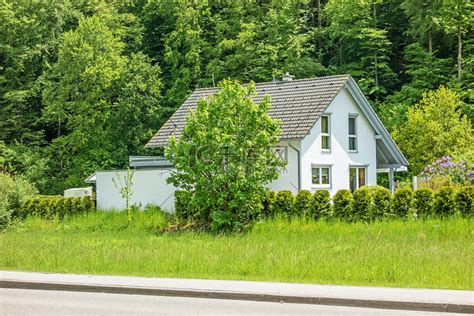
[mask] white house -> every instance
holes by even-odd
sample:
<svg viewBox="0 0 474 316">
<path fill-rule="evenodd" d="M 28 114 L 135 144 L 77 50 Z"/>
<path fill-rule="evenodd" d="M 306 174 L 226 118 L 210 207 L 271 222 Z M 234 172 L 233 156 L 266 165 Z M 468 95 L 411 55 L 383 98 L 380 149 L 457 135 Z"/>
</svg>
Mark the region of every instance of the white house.
<svg viewBox="0 0 474 316">
<path fill-rule="evenodd" d="M 377 172 L 388 172 L 392 191 L 393 191 L 393 171 L 402 169 L 409 164 L 350 75 L 341 75 L 298 80 L 292 80 L 292 76 L 286 74 L 281 81 L 256 84 L 257 95 L 253 100 L 259 102 L 266 95 L 270 96 L 272 104 L 269 115 L 282 121 L 282 133 L 280 143 L 276 149 L 287 161 L 287 165 L 278 179 L 268 185 L 273 190 L 290 190 L 294 192 L 303 189 L 313 191 L 321 189 L 327 190 L 333 195 L 340 189 L 355 189 L 361 186 L 377 184 Z M 164 162 L 160 165 L 145 162 L 140 165 L 135 165 L 136 173 L 141 178 L 134 181 L 135 191 L 141 197 L 136 197 L 135 202 L 143 205 L 148 203 L 163 204 L 170 209 L 174 209 L 173 198 L 164 196 L 175 190 L 166 183 L 165 179 L 172 167 L 169 163 Z M 196 89 L 148 143 L 147 147 L 166 147 L 170 135 L 180 136 L 185 125 L 187 113 L 196 107 L 198 100 L 216 92 L 218 88 Z M 120 198 L 110 187 L 111 177 L 105 177 L 99 172 L 96 176 L 98 206 L 103 208 L 118 207 Z M 149 176 L 141 176 L 146 171 Z M 141 187 L 147 188 L 143 193 Z M 104 177 L 103 181 L 98 179 Z"/>
</svg>

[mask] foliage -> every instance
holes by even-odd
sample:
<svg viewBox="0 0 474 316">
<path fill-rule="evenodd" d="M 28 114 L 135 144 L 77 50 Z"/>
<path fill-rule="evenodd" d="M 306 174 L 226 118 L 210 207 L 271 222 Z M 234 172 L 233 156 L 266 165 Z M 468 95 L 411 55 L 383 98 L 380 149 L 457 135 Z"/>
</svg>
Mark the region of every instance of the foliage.
<svg viewBox="0 0 474 316">
<path fill-rule="evenodd" d="M 458 94 L 442 86 L 438 90 L 424 94 L 422 100 L 414 107 L 409 109 L 407 115 L 408 119 L 406 124 L 395 131 L 393 135 L 398 144 L 410 162 L 410 169 L 415 173 L 420 173 L 425 166 L 439 157 L 461 152 L 468 150 L 474 141 L 471 124 L 465 116 L 461 116 L 460 110 L 461 104 Z"/>
<path fill-rule="evenodd" d="M 175 213 L 178 218 L 188 219 L 192 219 L 194 214 L 192 214 L 191 209 L 190 203 L 191 201 L 191 195 L 189 191 L 183 190 L 179 190 L 181 191 L 175 191 L 174 195 L 175 199 Z"/>
<path fill-rule="evenodd" d="M 436 216 L 442 217 L 446 217 L 454 214 L 455 210 L 455 189 L 452 187 L 440 187 L 434 194 L 434 198 L 433 209 Z"/>
<path fill-rule="evenodd" d="M 300 190 L 295 197 L 294 206 L 293 204 L 295 217 L 308 218 L 312 217 L 312 203 L 313 197 L 310 191 L 306 190 Z"/>
<path fill-rule="evenodd" d="M 331 219 L 333 216 L 333 209 L 332 209 L 330 193 L 328 190 L 316 190 L 313 196 L 313 219 Z"/>
<path fill-rule="evenodd" d="M 333 198 L 333 207 L 334 217 L 339 219 L 346 220 L 351 220 L 353 216 L 352 215 L 352 206 L 353 196 L 350 190 L 343 189 L 338 191 L 337 191 Z"/>
<path fill-rule="evenodd" d="M 413 212 L 417 218 L 428 218 L 433 216 L 433 210 L 434 194 L 432 189 L 428 188 L 419 188 L 414 191 L 413 198 Z"/>
<path fill-rule="evenodd" d="M 265 218 L 273 218 L 275 214 L 276 210 L 275 209 L 276 196 L 277 196 L 276 192 L 269 190 L 268 190 L 265 195 L 262 204 L 263 204 L 262 217 Z"/>
<path fill-rule="evenodd" d="M 0 142 L 0 160 L 1 168 L 8 167 L 8 173 L 21 176 L 45 194 L 58 194 L 68 187 L 80 185 L 85 177 L 97 170 L 126 167 L 128 155 L 156 152 L 142 146 L 196 87 L 207 87 L 224 79 L 267 82 L 288 71 L 298 79 L 318 76 L 349 73 L 356 79 L 389 131 L 397 131 L 397 140 L 408 157 L 414 174 L 418 174 L 424 166 L 444 155 L 461 155 L 472 138 L 454 124 L 439 127 L 430 120 L 420 125 L 406 112 L 415 110 L 424 92 L 446 85 L 457 92 L 464 104 L 459 103 L 459 110 L 474 122 L 473 92 L 474 86 L 474 42 L 469 32 L 472 28 L 472 2 L 464 0 L 434 1 L 425 0 L 369 1 L 364 0 L 294 1 L 183 1 L 179 0 L 105 1 L 42 0 L 28 1 L 3 0 L 0 4 Z M 438 110 L 452 113 L 445 97 L 436 97 Z"/>
<path fill-rule="evenodd" d="M 456 194 L 455 199 L 457 211 L 463 216 L 466 217 L 472 217 L 474 213 L 474 186 L 467 186 L 460 188 Z"/>
<path fill-rule="evenodd" d="M 131 201 L 133 194 L 133 181 L 134 171 L 127 167 L 126 173 L 122 179 L 117 172 L 116 175 L 112 180 L 112 181 L 125 203 L 125 209 L 127 213 L 127 221 L 129 224 L 132 220 L 132 212 Z"/>
<path fill-rule="evenodd" d="M 369 219 L 374 220 L 385 218 L 390 215 L 390 209 L 392 198 L 390 190 L 386 188 L 378 186 L 370 187 L 372 202 L 369 211 Z"/>
<path fill-rule="evenodd" d="M 345 220 L 354 221 L 368 221 L 370 216 L 369 211 L 372 205 L 372 194 L 370 188 L 364 186 L 358 189 L 353 192 L 353 197 L 351 205 L 351 212 Z"/>
<path fill-rule="evenodd" d="M 31 197 L 38 193 L 37 192 L 36 188 L 20 177 L 14 177 L 0 171 L 0 230 L 1 230 L 8 226 L 12 218 L 16 218 L 21 217 L 22 210 L 27 200 Z"/>
<path fill-rule="evenodd" d="M 411 211 L 411 206 L 413 202 L 413 199 L 415 199 L 415 208 L 416 210 L 420 209 L 421 204 L 416 204 L 419 203 L 419 199 L 420 191 L 415 191 L 415 194 L 413 194 L 413 190 L 404 188 L 406 189 L 399 189 L 394 192 L 394 194 L 391 206 L 391 215 L 398 218 L 406 218 L 410 215 Z M 422 215 L 425 212 L 421 212 Z"/>
<path fill-rule="evenodd" d="M 39 195 L 29 199 L 26 203 L 19 216 L 23 218 L 29 215 L 41 217 L 47 219 L 62 219 L 68 216 L 87 213 L 95 210 L 95 206 L 90 196 L 82 197 L 63 197 L 58 195 L 54 196 L 49 196 Z"/>
<path fill-rule="evenodd" d="M 271 104 L 267 96 L 257 105 L 252 99 L 255 94 L 255 84 L 244 86 L 235 81 L 223 81 L 220 85 L 220 90 L 206 99 L 200 99 L 196 110 L 191 112 L 187 120 L 182 136 L 178 139 L 171 137 L 165 156 L 174 163 L 176 170 L 167 180 L 180 189 L 189 190 L 192 195 L 192 206 L 199 210 L 199 217 L 203 220 L 210 220 L 215 229 L 238 229 L 250 219 L 260 213 L 262 207 L 261 203 L 266 190 L 265 185 L 278 177 L 280 167 L 284 166 L 284 162 L 273 153 L 272 148 L 278 141 L 280 131 L 279 122 L 267 115 Z"/>
<path fill-rule="evenodd" d="M 295 199 L 292 192 L 288 190 L 282 190 L 278 192 L 276 196 L 274 208 L 275 208 L 275 213 L 287 218 L 291 218 L 295 209 L 294 207 Z"/>
<path fill-rule="evenodd" d="M 460 186 L 474 183 L 474 165 L 470 166 L 467 165 L 466 161 L 454 162 L 450 156 L 444 156 L 433 163 L 425 167 L 420 175 L 424 180 L 426 186 L 436 189 L 436 183 L 444 183 L 447 185 L 451 185 Z"/>
</svg>

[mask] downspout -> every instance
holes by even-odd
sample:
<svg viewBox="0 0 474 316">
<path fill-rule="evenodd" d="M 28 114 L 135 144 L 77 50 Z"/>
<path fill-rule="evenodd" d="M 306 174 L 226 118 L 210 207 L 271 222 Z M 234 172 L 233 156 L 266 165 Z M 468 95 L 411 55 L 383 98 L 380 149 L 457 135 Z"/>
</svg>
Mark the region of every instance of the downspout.
<svg viewBox="0 0 474 316">
<path fill-rule="evenodd" d="M 297 160 L 298 178 L 298 191 L 301 190 L 301 168 L 300 155 L 300 151 L 295 147 L 291 144 L 291 140 L 289 140 L 288 143 L 289 147 L 296 151 L 297 155 Z"/>
</svg>

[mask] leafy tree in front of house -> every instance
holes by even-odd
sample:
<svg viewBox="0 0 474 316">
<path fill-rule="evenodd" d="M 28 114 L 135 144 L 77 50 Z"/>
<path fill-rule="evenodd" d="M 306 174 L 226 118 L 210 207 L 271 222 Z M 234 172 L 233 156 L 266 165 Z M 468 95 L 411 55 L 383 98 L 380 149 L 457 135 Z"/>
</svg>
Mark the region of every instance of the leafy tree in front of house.
<svg viewBox="0 0 474 316">
<path fill-rule="evenodd" d="M 191 191 L 190 205 L 198 211 L 201 220 L 211 222 L 212 228 L 217 230 L 228 229 L 240 229 L 262 210 L 262 199 L 266 192 L 266 184 L 278 177 L 280 169 L 285 163 L 275 155 L 272 149 L 279 140 L 280 129 L 279 122 L 268 115 L 268 111 L 271 106 L 270 100 L 267 96 L 258 104 L 253 101 L 255 94 L 254 83 L 243 87 L 238 81 L 222 81 L 218 92 L 198 102 L 197 109 L 190 112 L 183 133 L 178 139 L 171 137 L 166 155 L 173 163 L 177 170 L 169 178 L 170 183 L 181 189 Z"/>
<path fill-rule="evenodd" d="M 423 167 L 439 158 L 439 157 L 467 152 L 471 147 L 474 140 L 472 127 L 466 116 L 461 114 L 462 103 L 459 98 L 458 94 L 445 87 L 441 87 L 437 90 L 426 93 L 421 101 L 413 107 L 408 110 L 407 119 L 407 123 L 396 130 L 393 135 L 397 143 L 408 159 L 410 163 L 410 170 L 417 174 L 421 172 Z"/>
</svg>

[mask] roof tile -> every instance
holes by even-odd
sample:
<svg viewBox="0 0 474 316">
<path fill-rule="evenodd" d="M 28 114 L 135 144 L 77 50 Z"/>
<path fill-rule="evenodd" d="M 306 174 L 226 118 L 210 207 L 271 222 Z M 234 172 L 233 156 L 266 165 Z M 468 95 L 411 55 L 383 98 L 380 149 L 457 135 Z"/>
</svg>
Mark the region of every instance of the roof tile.
<svg viewBox="0 0 474 316">
<path fill-rule="evenodd" d="M 270 116 L 282 120 L 281 130 L 282 128 L 281 139 L 296 139 L 303 138 L 309 131 L 348 79 L 350 75 L 339 75 L 337 76 L 332 76 L 281 82 L 273 82 L 256 84 L 256 91 L 257 95 L 253 98 L 255 102 L 260 102 L 265 95 L 270 95 L 272 106 L 269 111 Z M 196 108 L 197 102 L 200 98 L 208 96 L 218 90 L 218 88 L 204 88 L 200 89 L 196 89 L 159 130 L 148 143 L 146 147 L 162 147 L 166 146 L 170 135 L 180 136 L 186 123 L 186 117 L 189 110 Z"/>
</svg>

